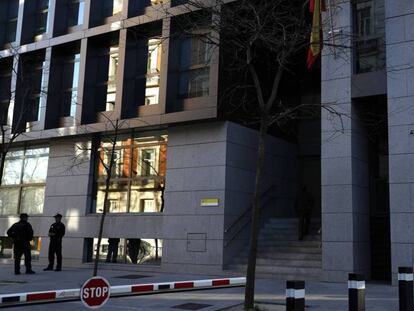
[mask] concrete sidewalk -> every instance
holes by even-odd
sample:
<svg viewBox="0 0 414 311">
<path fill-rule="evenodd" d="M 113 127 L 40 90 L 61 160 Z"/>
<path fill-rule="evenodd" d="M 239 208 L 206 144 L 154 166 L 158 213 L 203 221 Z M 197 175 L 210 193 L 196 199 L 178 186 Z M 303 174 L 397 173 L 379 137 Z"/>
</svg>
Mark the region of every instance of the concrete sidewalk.
<svg viewBox="0 0 414 311">
<path fill-rule="evenodd" d="M 228 288 L 223 289 L 175 293 L 119 298 L 111 299 L 101 310 L 198 310 L 209 311 L 226 309 L 243 302 L 244 288 Z M 84 281 L 90 277 L 92 272 L 88 269 L 70 269 L 59 272 L 44 272 L 39 268 L 35 269 L 38 274 L 32 275 L 23 275 L 16 276 L 12 273 L 13 269 L 11 265 L 1 265 L 0 270 L 0 294 L 59 289 L 80 288 Z M 306 286 L 306 305 L 313 310 L 339 311 L 348 310 L 347 299 L 347 284 L 308 282 Z M 111 285 L 141 284 L 146 283 L 218 278 L 223 276 L 209 276 L 144 273 L 127 271 L 101 270 L 99 274 L 108 279 Z M 367 283 L 367 310 L 373 310 L 377 311 L 388 310 L 393 311 L 398 309 L 398 288 L 387 285 Z M 265 310 L 284 310 L 285 281 L 266 279 L 258 279 L 256 286 L 256 300 L 269 303 L 265 306 Z M 58 309 L 62 311 L 87 310 L 80 302 L 65 302 L 67 303 L 49 304 L 12 308 L 16 311 L 32 310 L 36 311 Z M 195 305 L 184 305 L 190 303 Z"/>
</svg>

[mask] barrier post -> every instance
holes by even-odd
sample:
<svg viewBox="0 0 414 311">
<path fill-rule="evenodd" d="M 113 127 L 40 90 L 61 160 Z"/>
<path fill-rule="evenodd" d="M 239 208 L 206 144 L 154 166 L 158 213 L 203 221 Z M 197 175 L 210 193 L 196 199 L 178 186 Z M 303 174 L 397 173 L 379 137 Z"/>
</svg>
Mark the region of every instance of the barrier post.
<svg viewBox="0 0 414 311">
<path fill-rule="evenodd" d="M 399 297 L 399 311 L 406 311 L 410 310 L 411 311 L 414 309 L 413 296 L 413 268 L 409 267 L 399 267 L 398 270 Z"/>
<path fill-rule="evenodd" d="M 304 311 L 305 309 L 305 282 L 303 281 L 287 281 L 286 286 L 286 311 Z"/>
<path fill-rule="evenodd" d="M 365 280 L 363 275 L 351 273 L 350 275 L 349 273 L 348 283 L 348 287 L 349 311 L 365 311 Z"/>
</svg>

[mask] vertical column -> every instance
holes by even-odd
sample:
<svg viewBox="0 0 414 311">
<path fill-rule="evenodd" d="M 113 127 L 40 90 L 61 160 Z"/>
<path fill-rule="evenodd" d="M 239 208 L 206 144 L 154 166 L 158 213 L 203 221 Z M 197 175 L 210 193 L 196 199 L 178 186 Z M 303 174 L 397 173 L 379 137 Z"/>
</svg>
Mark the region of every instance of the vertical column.
<svg viewBox="0 0 414 311">
<path fill-rule="evenodd" d="M 48 23 L 47 28 L 47 38 L 52 38 L 54 33 L 54 24 L 56 12 L 57 0 L 49 0 L 48 14 L 48 18 L 47 23 Z"/>
<path fill-rule="evenodd" d="M 355 274 L 351 273 L 350 275 L 349 273 L 348 287 L 349 311 L 365 311 L 365 283 L 364 276 L 359 274 Z"/>
<path fill-rule="evenodd" d="M 14 112 L 16 97 L 16 93 L 19 65 L 19 57 L 20 57 L 17 53 L 13 58 L 12 72 L 11 83 L 11 90 L 10 88 L 11 95 L 9 107 L 8 112 L 8 116 L 7 120 L 9 121 L 7 123 L 12 129 L 14 116 Z"/>
<path fill-rule="evenodd" d="M 303 281 L 287 281 L 286 286 L 286 311 L 304 311 L 305 309 L 305 282 Z"/>
<path fill-rule="evenodd" d="M 85 90 L 85 76 L 86 70 L 87 54 L 87 50 L 88 40 L 89 39 L 85 38 L 81 40 L 80 55 L 80 64 L 79 73 L 77 101 L 75 117 L 75 124 L 79 126 L 82 122 L 82 113 L 83 101 Z"/>
<path fill-rule="evenodd" d="M 369 258 L 368 223 L 365 216 L 361 218 L 362 214 L 366 215 L 368 205 L 368 194 L 366 183 L 368 175 L 367 166 L 359 159 L 364 159 L 367 153 L 358 133 L 362 127 L 355 121 L 356 113 L 352 102 L 351 83 L 353 65 L 352 58 L 352 49 L 334 48 L 324 48 L 322 59 L 322 83 L 321 98 L 322 104 L 321 123 L 321 174 L 322 196 L 322 265 L 324 279 L 332 281 L 345 281 L 349 271 L 367 274 L 369 269 Z M 327 13 L 333 15 L 334 26 L 334 33 L 341 33 L 344 35 L 335 39 L 337 45 L 351 46 L 352 22 L 352 1 L 335 2 Z"/>
<path fill-rule="evenodd" d="M 82 30 L 87 30 L 89 28 L 90 20 L 91 2 L 92 0 L 85 0 L 84 5 L 84 17 Z"/>
<path fill-rule="evenodd" d="M 398 270 L 399 295 L 399 311 L 411 311 L 414 309 L 413 292 L 413 269 L 410 267 L 399 267 Z"/>
<path fill-rule="evenodd" d="M 396 283 L 399 266 L 412 266 L 414 259 L 414 231 L 412 225 L 414 218 L 414 172 L 412 164 L 414 160 L 414 84 L 411 52 L 414 48 L 414 35 L 411 22 L 414 18 L 414 1 L 395 0 L 395 1 L 385 1 L 386 31 L 387 83 L 388 111 L 389 162 L 390 217 L 390 222 L 393 282 Z"/>
<path fill-rule="evenodd" d="M 171 18 L 166 18 L 163 20 L 162 39 L 162 45 L 161 66 L 159 94 L 159 98 L 160 114 L 166 114 L 167 96 L 167 91 L 168 73 L 169 51 L 170 44 L 171 28 Z"/>
<path fill-rule="evenodd" d="M 39 118 L 38 123 L 33 130 L 43 130 L 45 127 L 45 123 L 47 104 L 48 85 L 50 73 L 51 61 L 52 48 L 50 47 L 46 49 L 44 63 L 42 73 L 41 91 L 39 113 Z"/>
<path fill-rule="evenodd" d="M 16 38 L 15 42 L 18 47 L 21 43 L 22 33 L 23 22 L 24 14 L 25 0 L 20 0 L 19 2 L 18 17 L 16 33 Z"/>
</svg>

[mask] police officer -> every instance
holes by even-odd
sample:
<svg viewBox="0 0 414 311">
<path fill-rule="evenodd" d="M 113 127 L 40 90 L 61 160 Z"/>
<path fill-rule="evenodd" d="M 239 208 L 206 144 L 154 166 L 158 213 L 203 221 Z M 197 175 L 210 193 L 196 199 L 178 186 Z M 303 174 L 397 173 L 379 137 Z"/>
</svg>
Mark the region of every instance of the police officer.
<svg viewBox="0 0 414 311">
<path fill-rule="evenodd" d="M 54 265 L 55 253 L 56 255 L 57 263 L 55 271 L 61 271 L 62 267 L 62 239 L 65 234 L 65 225 L 61 221 L 63 216 L 59 213 L 54 216 L 55 222 L 50 226 L 49 233 L 50 240 L 48 257 L 49 259 L 49 265 L 43 271 L 49 271 L 53 270 Z"/>
<path fill-rule="evenodd" d="M 31 267 L 31 247 L 30 243 L 33 239 L 33 230 L 31 225 L 28 221 L 28 214 L 22 213 L 20 216 L 20 221 L 14 224 L 8 229 L 7 234 L 13 241 L 13 248 L 15 269 L 14 270 L 16 275 L 20 274 L 20 263 L 22 255 L 24 255 L 25 259 L 26 274 L 35 274 Z"/>
</svg>

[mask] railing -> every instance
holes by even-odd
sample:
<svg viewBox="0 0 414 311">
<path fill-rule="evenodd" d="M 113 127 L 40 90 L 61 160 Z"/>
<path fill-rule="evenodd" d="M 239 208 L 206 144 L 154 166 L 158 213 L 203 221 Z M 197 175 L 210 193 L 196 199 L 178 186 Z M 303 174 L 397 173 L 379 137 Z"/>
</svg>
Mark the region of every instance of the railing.
<svg viewBox="0 0 414 311">
<path fill-rule="evenodd" d="M 250 204 L 248 208 L 229 226 L 224 230 L 225 234 L 229 233 L 235 226 L 241 223 L 243 224 L 239 226 L 239 227 L 231 236 L 226 242 L 224 246 L 225 247 L 227 247 L 251 221 L 252 220 L 251 213 L 253 209 L 253 204 Z M 275 188 L 275 186 L 271 184 L 261 195 L 262 199 L 267 196 L 267 195 L 271 190 Z M 263 204 L 263 201 L 262 203 L 262 212 L 264 207 L 268 204 Z M 247 216 L 248 216 L 244 223 L 242 223 L 242 220 Z"/>
</svg>

